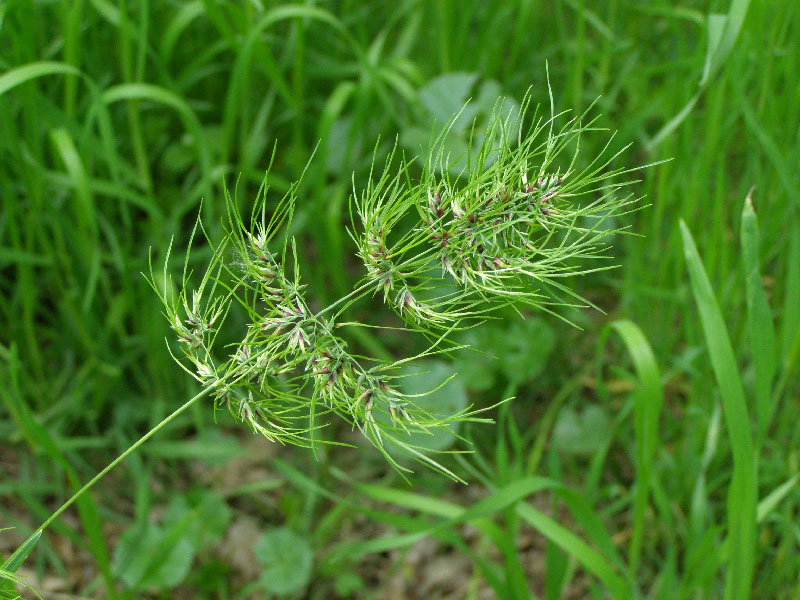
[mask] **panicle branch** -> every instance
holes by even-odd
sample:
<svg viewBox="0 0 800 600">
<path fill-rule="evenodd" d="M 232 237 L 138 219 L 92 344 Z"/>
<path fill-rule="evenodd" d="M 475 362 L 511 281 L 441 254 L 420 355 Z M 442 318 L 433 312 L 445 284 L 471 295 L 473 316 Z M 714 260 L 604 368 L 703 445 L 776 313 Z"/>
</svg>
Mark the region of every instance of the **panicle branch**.
<svg viewBox="0 0 800 600">
<path fill-rule="evenodd" d="M 606 260 L 607 241 L 622 230 L 613 226 L 613 217 L 623 215 L 638 200 L 623 190 L 632 182 L 623 178 L 631 171 L 607 168 L 618 155 L 597 158 L 581 171 L 577 168 L 581 135 L 597 130 L 587 113 L 568 120 L 556 131 L 553 127 L 560 114 L 545 120 L 536 113 L 527 118 L 530 107 L 526 100 L 519 113 L 507 113 L 499 102 L 480 148 L 468 158 L 466 170 L 453 175 L 452 167 L 460 157 L 447 156 L 444 136 L 437 140 L 425 163 L 421 178 L 413 184 L 407 175 L 411 164 L 403 161 L 397 168 L 388 160 L 380 178 L 354 197 L 360 227 L 350 230 L 366 272 L 365 280 L 407 324 L 429 331 L 451 327 L 454 322 L 485 319 L 487 314 L 511 303 L 546 309 L 548 305 L 561 304 L 571 293 L 559 280 L 565 277 L 614 267 L 606 262 L 588 267 L 579 265 L 586 260 Z"/>
</svg>

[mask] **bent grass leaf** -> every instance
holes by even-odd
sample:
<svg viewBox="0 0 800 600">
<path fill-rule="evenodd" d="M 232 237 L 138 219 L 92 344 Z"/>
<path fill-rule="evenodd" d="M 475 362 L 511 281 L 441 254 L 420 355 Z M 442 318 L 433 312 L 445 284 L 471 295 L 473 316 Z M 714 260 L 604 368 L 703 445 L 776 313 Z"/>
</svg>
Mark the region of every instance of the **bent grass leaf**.
<svg viewBox="0 0 800 600">
<path fill-rule="evenodd" d="M 634 395 L 634 426 L 636 441 L 636 470 L 637 474 L 633 505 L 633 527 L 629 549 L 629 572 L 633 578 L 638 570 L 645 527 L 645 519 L 651 484 L 651 475 L 656 452 L 659 446 L 659 437 L 658 424 L 664 396 L 660 372 L 654 353 L 643 332 L 635 323 L 627 320 L 620 320 L 612 323 L 610 327 L 620 335 L 635 366 L 638 382 Z M 598 342 L 601 349 L 611 329 L 607 328 Z"/>
<path fill-rule="evenodd" d="M 520 518 L 575 559 L 588 571 L 599 579 L 614 598 L 625 600 L 634 597 L 632 585 L 617 572 L 622 563 L 605 528 L 591 509 L 577 494 L 555 481 L 540 477 L 528 477 L 511 482 L 506 486 L 495 489 L 485 498 L 467 508 L 414 493 L 372 484 L 355 484 L 357 490 L 367 496 L 412 510 L 445 518 L 445 521 L 422 530 L 349 545 L 342 553 L 353 551 L 358 555 L 371 552 L 376 552 L 409 546 L 429 535 L 448 530 L 461 523 L 470 523 L 497 543 L 507 538 L 507 534 L 496 535 L 492 533 L 495 526 L 488 520 L 511 506 Z M 574 516 L 597 546 L 610 554 L 601 553 L 565 527 L 524 501 L 529 495 L 549 488 L 557 493 L 564 492 L 567 503 Z"/>
<path fill-rule="evenodd" d="M 729 558 L 726 577 L 725 600 L 744 600 L 750 597 L 755 558 L 756 530 L 756 502 L 757 486 L 756 457 L 747 405 L 739 371 L 723 317 L 692 236 L 682 219 L 680 224 L 684 250 L 691 281 L 692 290 L 700 315 L 701 323 L 712 366 L 720 391 L 724 416 L 733 457 L 733 476 L 728 490 L 727 509 L 727 523 L 730 547 L 734 549 Z"/>
<path fill-rule="evenodd" d="M 691 112 L 705 90 L 729 57 L 739 35 L 751 0 L 732 0 L 728 14 L 709 14 L 706 19 L 707 33 L 706 53 L 703 70 L 697 91 L 678 114 L 668 121 L 653 137 L 647 145 L 648 150 L 651 151 L 675 131 Z"/>
<path fill-rule="evenodd" d="M 31 63 L 6 71 L 0 78 L 0 96 L 17 86 L 31 80 L 50 75 L 59 74 L 80 75 L 81 71 L 70 65 L 58 62 L 44 61 L 43 62 Z"/>
</svg>

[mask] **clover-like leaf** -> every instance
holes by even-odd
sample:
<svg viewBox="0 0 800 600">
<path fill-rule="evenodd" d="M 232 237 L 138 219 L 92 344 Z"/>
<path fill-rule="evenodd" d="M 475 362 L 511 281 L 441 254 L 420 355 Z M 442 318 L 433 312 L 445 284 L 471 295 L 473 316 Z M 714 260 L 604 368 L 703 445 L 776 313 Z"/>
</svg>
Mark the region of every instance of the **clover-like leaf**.
<svg viewBox="0 0 800 600">
<path fill-rule="evenodd" d="M 276 528 L 261 535 L 253 548 L 257 559 L 264 567 L 260 582 L 264 589 L 276 595 L 287 595 L 304 589 L 310 580 L 313 560 L 313 553 L 307 539 L 287 528 Z"/>
</svg>

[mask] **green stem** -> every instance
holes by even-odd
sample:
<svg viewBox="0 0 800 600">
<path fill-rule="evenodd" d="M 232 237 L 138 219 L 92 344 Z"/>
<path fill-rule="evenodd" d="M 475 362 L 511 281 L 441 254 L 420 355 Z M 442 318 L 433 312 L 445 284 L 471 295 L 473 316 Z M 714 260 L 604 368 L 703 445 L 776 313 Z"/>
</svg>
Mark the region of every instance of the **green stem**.
<svg viewBox="0 0 800 600">
<path fill-rule="evenodd" d="M 366 290 L 374 286 L 374 281 L 367 281 L 356 288 L 348 294 L 337 300 L 314 315 L 317 318 L 330 311 L 336 307 L 354 298 L 364 294 Z M 427 256 L 428 251 L 426 251 L 421 254 L 414 256 L 397 266 L 397 269 L 400 270 L 418 261 L 423 257 Z"/>
<path fill-rule="evenodd" d="M 214 390 L 216 386 L 209 386 L 193 397 L 151 429 L 82 487 L 33 532 L 29 537 L 9 559 L 7 564 L 13 561 L 15 554 L 24 548 L 38 535 L 45 529 L 90 488 L 140 446 L 178 416 L 199 400 Z"/>
<path fill-rule="evenodd" d="M 374 285 L 373 282 L 366 282 L 345 296 L 337 300 L 333 303 L 323 309 L 314 316 L 317 318 L 330 311 L 339 305 L 362 293 L 370 287 Z"/>
</svg>

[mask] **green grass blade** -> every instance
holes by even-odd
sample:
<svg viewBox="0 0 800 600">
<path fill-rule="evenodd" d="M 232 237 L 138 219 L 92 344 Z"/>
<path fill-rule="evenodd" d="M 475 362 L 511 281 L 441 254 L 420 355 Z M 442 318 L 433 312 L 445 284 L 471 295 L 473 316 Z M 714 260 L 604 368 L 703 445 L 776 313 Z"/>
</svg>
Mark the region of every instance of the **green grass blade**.
<svg viewBox="0 0 800 600">
<path fill-rule="evenodd" d="M 741 234 L 742 257 L 746 288 L 747 321 L 751 350 L 755 373 L 755 406 L 758 423 L 759 437 L 763 435 L 768 425 L 772 410 L 771 395 L 772 384 L 776 368 L 776 337 L 770 309 L 762 283 L 759 267 L 759 229 L 758 220 L 752 204 L 751 194 L 747 195 L 742 213 Z"/>
<path fill-rule="evenodd" d="M 659 145 L 674 132 L 689 115 L 700 98 L 702 92 L 698 91 L 675 116 L 670 119 L 653 137 L 646 145 L 648 151 L 652 152 Z"/>
<path fill-rule="evenodd" d="M 800 295 L 800 236 L 795 235 L 790 237 L 784 307 L 781 323 L 781 355 L 785 370 L 791 365 L 791 357 L 796 344 L 796 340 L 800 337 L 800 302 L 796 302 Z"/>
<path fill-rule="evenodd" d="M 370 484 L 355 484 L 358 490 L 370 497 L 424 513 L 447 517 L 447 521 L 431 528 L 427 533 L 431 534 L 465 522 L 476 522 L 499 513 L 510 506 L 515 506 L 515 511 L 520 517 L 570 555 L 604 584 L 614 598 L 633 598 L 632 587 L 616 572 L 615 563 L 616 552 L 610 551 L 612 557 L 607 557 L 576 535 L 521 500 L 533 493 L 546 489 L 552 489 L 557 492 L 569 492 L 568 488 L 550 479 L 539 477 L 529 477 L 515 481 L 494 491 L 488 496 L 466 509 L 421 495 Z M 587 509 L 573 491 L 565 496 L 572 513 L 599 547 L 607 551 L 611 541 L 596 515 Z M 368 546 L 371 551 L 384 550 L 414 543 L 425 536 L 423 531 L 384 539 Z"/>
<path fill-rule="evenodd" d="M 633 592 L 629 584 L 617 574 L 610 562 L 581 539 L 554 520 L 539 511 L 529 504 L 522 503 L 517 506 L 516 511 L 519 516 L 534 529 L 561 548 L 575 559 L 588 571 L 594 575 L 603 583 L 613 599 L 622 600 L 633 598 Z"/>
<path fill-rule="evenodd" d="M 420 494 L 373 484 L 363 484 L 355 483 L 355 487 L 361 493 L 376 500 L 389 503 L 426 514 L 451 519 L 456 519 L 463 509 L 458 505 L 432 497 Z"/>
<path fill-rule="evenodd" d="M 15 573 L 23 563 L 41 537 L 43 531 L 39 530 L 36 534 L 29 539 L 12 554 L 0 567 L 1 569 L 10 573 Z"/>
<path fill-rule="evenodd" d="M 756 522 L 759 524 L 763 522 L 789 494 L 795 487 L 800 479 L 800 474 L 796 474 L 788 480 L 774 489 L 758 503 L 756 510 Z M 716 555 L 712 558 L 708 564 L 704 564 L 702 568 L 705 570 L 709 568 L 709 564 L 719 562 L 720 564 L 729 559 L 730 553 L 730 537 L 728 536 L 723 540 L 721 544 L 716 543 Z M 708 536 L 709 529 L 706 533 Z"/>
<path fill-rule="evenodd" d="M 548 540 L 545 550 L 545 578 L 544 587 L 546 600 L 557 600 L 562 598 L 565 582 L 570 570 L 570 563 L 568 555 L 559 548 L 551 541 Z"/>
<path fill-rule="evenodd" d="M 181 5 L 172 17 L 162 35 L 159 45 L 159 54 L 163 62 L 168 65 L 171 60 L 173 51 L 179 38 L 184 31 L 190 26 L 193 21 L 204 14 L 204 8 L 203 3 L 199 0 L 195 0 Z"/>
<path fill-rule="evenodd" d="M 772 512 L 797 484 L 800 479 L 800 474 L 796 474 L 788 480 L 776 488 L 760 501 L 757 507 L 757 521 L 760 523 Z"/>
<path fill-rule="evenodd" d="M 733 475 L 728 492 L 727 505 L 727 522 L 731 547 L 735 549 L 728 562 L 725 592 L 725 600 L 743 600 L 750 597 L 755 558 L 757 477 L 756 472 L 756 458 L 747 406 L 740 375 L 733 350 L 720 309 L 691 234 L 685 223 L 681 221 L 681 230 L 685 255 L 690 275 L 692 291 L 700 313 L 700 318 L 713 369 L 720 390 L 724 415 L 733 456 Z"/>
<path fill-rule="evenodd" d="M 82 308 L 84 313 L 88 312 L 92 302 L 96 288 L 100 257 L 98 252 L 97 233 L 97 213 L 92 193 L 89 184 L 89 177 L 84 166 L 80 153 L 68 131 L 64 128 L 59 128 L 51 131 L 51 138 L 57 152 L 60 157 L 73 184 L 75 190 L 73 208 L 77 228 L 75 239 L 76 245 L 85 264 L 85 268 L 89 274 L 86 284 Z"/>
<path fill-rule="evenodd" d="M 593 509 L 583 494 L 562 485 L 553 489 L 558 497 L 563 501 L 575 520 L 583 529 L 589 542 L 602 553 L 605 558 L 622 571 L 625 569 L 625 565 L 612 538 L 604 524 L 600 514 Z"/>
<path fill-rule="evenodd" d="M 635 323 L 627 320 L 614 321 L 611 326 L 621 337 L 633 361 L 639 381 L 634 396 L 634 416 L 636 443 L 636 486 L 633 504 L 633 518 L 632 531 L 628 554 L 629 570 L 631 577 L 635 576 L 640 562 L 652 468 L 659 442 L 658 422 L 663 401 L 663 390 L 659 368 L 654 353 L 643 332 Z M 600 340 L 605 340 L 605 334 Z"/>
<path fill-rule="evenodd" d="M 729 10 L 727 15 L 709 14 L 707 18 L 707 44 L 703 71 L 697 92 L 677 115 L 668 121 L 647 144 L 647 149 L 651 151 L 668 137 L 686 118 L 695 106 L 701 95 L 715 75 L 730 56 L 744 22 L 750 2 L 750 0 L 732 0 Z"/>
<path fill-rule="evenodd" d="M 712 17 L 716 17 L 714 27 L 720 26 L 721 30 L 713 33 L 713 43 L 709 43 L 710 51 L 707 55 L 702 78 L 700 82 L 701 87 L 705 86 L 727 60 L 731 53 L 742 28 L 751 0 L 732 0 L 728 13 L 723 18 L 718 15 L 709 15 L 709 28 L 712 28 Z"/>
<path fill-rule="evenodd" d="M 33 79 L 54 74 L 68 74 L 77 75 L 81 73 L 79 70 L 69 65 L 57 62 L 44 61 L 24 65 L 10 70 L 0 76 L 0 96 L 15 87 Z"/>
<path fill-rule="evenodd" d="M 174 109 L 178 114 L 186 129 L 193 138 L 200 163 L 201 175 L 201 188 L 207 199 L 212 198 L 212 155 L 201 124 L 194 111 L 185 99 L 170 91 L 159 86 L 147 83 L 129 83 L 114 86 L 104 91 L 102 95 L 102 101 L 106 104 L 129 100 L 142 100 L 164 105 Z M 206 202 L 209 212 L 209 221 L 214 221 L 212 202 Z"/>
</svg>

